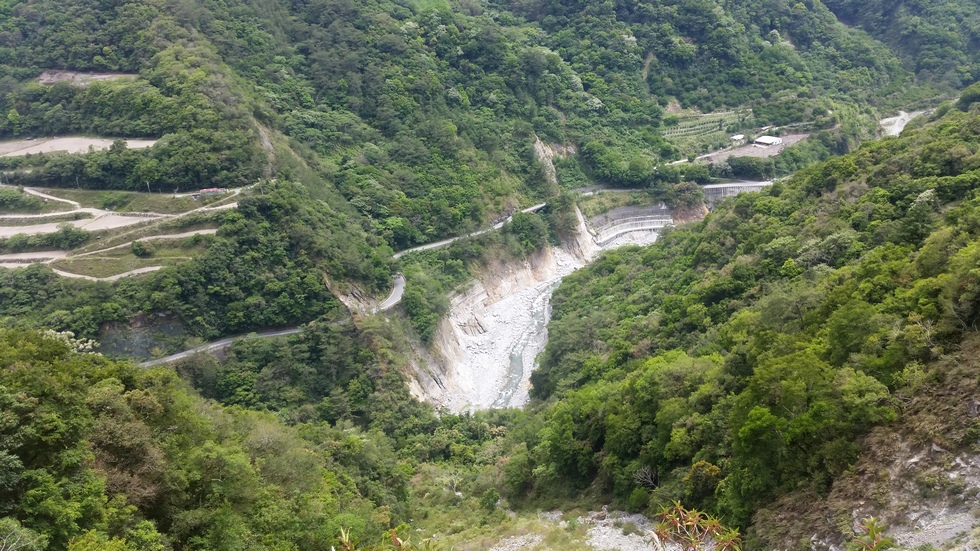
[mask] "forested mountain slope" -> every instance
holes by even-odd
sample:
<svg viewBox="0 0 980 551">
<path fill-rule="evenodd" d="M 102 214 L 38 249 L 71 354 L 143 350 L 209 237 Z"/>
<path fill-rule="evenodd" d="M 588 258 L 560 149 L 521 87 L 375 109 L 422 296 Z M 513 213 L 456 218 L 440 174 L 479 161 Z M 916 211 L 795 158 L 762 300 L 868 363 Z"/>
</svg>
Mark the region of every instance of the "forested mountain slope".
<svg viewBox="0 0 980 551">
<path fill-rule="evenodd" d="M 607 253 L 593 265 L 565 279 L 555 295 L 549 341 L 540 370 L 532 374 L 533 394 L 550 405 L 542 412 L 547 421 L 528 457 L 538 478 L 547 473 L 545 480 L 576 480 L 583 488 L 597 479 L 639 509 L 674 497 L 718 513 L 745 527 L 776 497 L 801 490 L 821 494 L 857 460 L 859 436 L 873 427 L 893 422 L 903 410 L 896 398 L 937 373 L 929 364 L 937 358 L 955 358 L 962 339 L 976 331 L 980 305 L 977 294 L 980 241 L 980 109 L 975 90 L 966 92 L 956 108 L 945 107 L 925 128 L 864 145 L 856 152 L 807 169 L 761 193 L 741 195 L 722 204 L 702 222 L 668 234 L 654 246 Z M 972 428 L 953 445 L 970 448 L 977 427 Z M 645 484 L 634 473 L 645 471 L 655 482 Z"/>
<path fill-rule="evenodd" d="M 240 342 L 224 361 L 192 357 L 176 373 L 223 407 L 195 397 L 166 369 L 143 370 L 84 352 L 87 343 L 22 330 L 0 330 L 0 493 L 0 531 L 45 539 L 36 549 L 319 549 L 337 543 L 341 527 L 373 542 L 383 529 L 409 521 L 429 532 L 469 534 L 515 528 L 496 500 L 518 509 L 578 500 L 609 502 L 647 513 L 674 498 L 709 511 L 746 530 L 753 549 L 809 540 L 814 530 L 846 538 L 825 516 L 847 513 L 872 459 L 890 451 L 896 433 L 916 445 L 940 444 L 952 457 L 970 453 L 979 428 L 964 402 L 943 403 L 951 391 L 959 397 L 976 383 L 975 363 L 958 356 L 976 348 L 980 227 L 980 94 L 975 88 L 924 125 L 805 171 L 763 193 L 743 195 L 723 203 L 703 222 L 672 232 L 654 246 L 609 252 L 594 265 L 568 277 L 556 294 L 550 342 L 534 384 L 539 402 L 527 410 L 440 416 L 409 397 L 400 374 L 404 361 L 393 323 L 367 321 L 358 329 L 334 302 L 323 302 L 324 315 L 300 335 L 274 341 Z M 265 224 L 294 229 L 309 217 L 291 184 L 282 184 L 246 203 L 221 229 L 227 240 L 200 262 L 152 281 L 145 296 L 131 286 L 91 288 L 103 300 L 160 300 L 209 271 L 224 279 L 224 294 L 238 288 L 235 247 L 253 248 L 304 267 L 308 257 L 260 229 Z M 15 320 L 45 309 L 45 292 L 61 305 L 92 298 L 50 282 L 46 288 L 21 289 L 7 297 L 23 302 Z M 188 300 L 205 324 L 212 307 L 236 320 L 237 309 Z M 247 314 L 285 315 L 270 296 L 264 308 L 246 307 Z M 887 515 L 890 511 L 863 504 L 869 514 Z M 300 271 L 296 284 L 317 285 Z M 809 515 L 805 525 L 787 511 Z"/>
<path fill-rule="evenodd" d="M 915 82 L 892 52 L 866 35 L 840 24 L 821 3 L 680 1 L 550 3 L 545 1 L 462 3 L 322 0 L 310 2 L 125 2 L 110 5 L 87 0 L 26 2 L 10 0 L 3 4 L 0 39 L 0 136 L 48 135 L 75 132 L 164 138 L 149 151 L 29 161 L 37 168 L 20 182 L 67 185 L 135 189 L 149 181 L 158 188 L 248 184 L 265 171 L 285 169 L 294 153 L 272 152 L 262 124 L 285 135 L 314 171 L 304 176 L 339 190 L 365 218 L 364 224 L 397 249 L 470 229 L 522 202 L 554 194 L 531 162 L 529 150 L 535 136 L 561 143 L 602 144 L 610 149 L 589 157 L 585 168 L 616 185 L 646 186 L 669 183 L 677 174 L 660 175 L 653 169 L 660 160 L 676 158 L 676 149 L 660 135 L 669 101 L 706 110 L 758 106 L 764 118 L 781 123 L 807 121 L 828 129 L 841 122 L 846 144 L 870 136 L 856 123 L 862 108 L 900 99 Z M 134 72 L 138 77 L 75 86 L 65 82 L 46 86 L 32 80 L 43 68 Z"/>
<path fill-rule="evenodd" d="M 0 533 L 38 537 L 34 549 L 325 549 L 338 544 L 341 527 L 371 541 L 405 522 L 450 536 L 516 523 L 500 509 L 611 502 L 647 513 L 674 499 L 709 510 L 768 545 L 804 535 L 766 521 L 802 495 L 824 496 L 849 475 L 871 430 L 878 438 L 926 407 L 904 408 L 902 400 L 922 387 L 942 396 L 942 374 L 977 330 L 980 253 L 980 91 L 975 85 L 922 126 L 812 167 L 760 194 L 736 197 L 699 224 L 670 232 L 654 247 L 613 252 L 568 279 L 556 294 L 550 336 L 528 410 L 442 416 L 410 397 L 403 380 L 412 328 L 401 319 L 352 319 L 329 288 L 347 279 L 380 293 L 395 267 L 391 251 L 465 232 L 560 191 L 532 159 L 535 139 L 575 146 L 582 154 L 560 166 L 564 187 L 598 183 L 651 189 L 662 198 L 693 174 L 663 164 L 682 155 L 662 134 L 680 107 L 708 110 L 755 108 L 758 123 L 809 123 L 823 132 L 825 152 L 850 150 L 874 133 L 875 112 L 975 80 L 973 22 L 966 0 L 946 15 L 919 7 L 918 16 L 949 31 L 940 48 L 876 40 L 856 27 L 870 14 L 844 2 L 688 0 L 550 1 L 333 0 L 117 1 L 0 0 L 0 138 L 89 133 L 160 139 L 149 149 L 0 159 L 5 179 L 20 184 L 159 191 L 249 185 L 234 211 L 217 214 L 214 243 L 199 257 L 144 277 L 107 284 L 61 279 L 43 265 L 0 273 Z M 84 343 L 35 332 L 40 327 L 95 337 L 112 324 L 175 322 L 185 337 L 208 339 L 266 327 L 308 324 L 292 338 L 236 343 L 225 358 L 196 357 L 167 372 L 88 354 Z M 433 269 L 431 289 L 408 288 L 406 310 L 420 309 L 431 329 L 440 293 L 466 275 L 464 262 L 481 255 L 481 243 L 470 242 L 416 270 Z M 550 230 L 541 218 L 526 216 L 500 233 L 522 253 L 547 245 Z M 38 81 L 42 69 L 124 72 L 122 77 L 82 84 Z M 976 422 L 967 418 L 947 444 L 965 449 L 976 445 Z M 929 51 L 920 68 L 908 60 Z"/>
<path fill-rule="evenodd" d="M 822 4 L 728 3 L 704 0 L 582 3 L 516 2 L 353 2 L 336 0 L 296 3 L 267 0 L 252 2 L 69 2 L 7 0 L 0 7 L 0 138 L 89 132 L 160 139 L 151 149 L 0 158 L 6 179 L 18 184 L 169 191 L 250 184 L 263 175 L 301 182 L 314 202 L 305 208 L 329 234 L 317 239 L 334 244 L 312 263 L 335 279 L 359 281 L 376 290 L 386 286 L 387 246 L 398 249 L 471 230 L 514 210 L 520 204 L 552 197 L 558 190 L 543 175 L 530 154 L 534 139 L 577 145 L 582 154 L 561 164 L 562 182 L 570 187 L 594 182 L 653 189 L 667 200 L 684 172 L 661 164 L 679 153 L 662 135 L 666 106 L 674 101 L 704 110 L 755 107 L 759 121 L 783 123 L 805 120 L 825 130 L 818 142 L 819 155 L 849 148 L 873 132 L 872 106 L 894 100 L 917 83 L 892 53 L 866 35 L 840 24 Z M 233 321 L 219 308 L 204 316 L 181 306 L 183 323 L 196 335 L 209 336 L 298 320 L 302 317 L 246 308 Z M 92 336 L 97 326 L 139 310 L 129 303 L 119 310 L 99 306 L 99 315 L 59 314 L 57 327 Z M 44 69 L 125 72 L 131 77 L 85 83 L 37 81 Z M 230 291 L 239 306 L 279 291 Z M 140 301 L 140 308 L 175 313 L 179 301 Z M 31 317 L 46 316 L 55 300 L 31 312 Z M 789 165 L 804 164 L 814 156 L 803 155 Z M 313 294 L 296 295 L 301 305 Z"/>
<path fill-rule="evenodd" d="M 340 305 L 328 289 L 324 274 L 366 282 L 376 289 L 390 284 L 391 249 L 373 247 L 369 237 L 350 224 L 348 215 L 336 211 L 324 201 L 313 199 L 304 187 L 290 182 L 264 183 L 262 194 L 241 199 L 237 209 L 222 216 L 216 242 L 200 256 L 187 262 L 140 278 L 123 280 L 112 286 L 62 278 L 40 264 L 22 269 L 0 269 L 0 318 L 22 327 L 37 327 L 70 331 L 87 338 L 97 338 L 109 321 L 127 323 L 140 313 L 177 319 L 190 334 L 205 338 L 245 332 L 256 328 L 288 326 L 308 322 Z"/>
<path fill-rule="evenodd" d="M 403 513 L 407 476 L 384 435 L 318 424 L 287 428 L 272 414 L 219 406 L 191 394 L 170 368 L 144 369 L 86 352 L 87 344 L 62 335 L 0 330 L 0 538 L 6 549 L 24 550 L 161 551 L 167 549 L 231 550 L 236 549 L 330 549 L 343 528 L 358 536 L 377 534 Z"/>
<path fill-rule="evenodd" d="M 958 0 L 939 3 L 921 0 L 825 0 L 825 4 L 845 23 L 860 27 L 896 52 L 907 68 L 927 80 L 957 88 L 975 81 L 980 77 L 980 5 L 976 0 Z"/>
</svg>

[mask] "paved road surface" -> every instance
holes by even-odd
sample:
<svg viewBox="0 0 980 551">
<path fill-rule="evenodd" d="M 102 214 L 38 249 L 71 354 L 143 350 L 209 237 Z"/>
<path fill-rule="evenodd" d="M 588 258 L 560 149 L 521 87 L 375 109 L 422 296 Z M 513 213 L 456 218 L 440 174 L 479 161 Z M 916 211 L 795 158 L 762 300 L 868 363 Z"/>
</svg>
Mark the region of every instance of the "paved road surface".
<svg viewBox="0 0 980 551">
<path fill-rule="evenodd" d="M 394 254 L 393 257 L 397 259 L 409 253 L 442 248 L 449 245 L 458 240 L 470 237 L 475 237 L 501 228 L 508 222 L 512 221 L 512 216 L 508 216 L 505 220 L 485 229 L 476 231 L 471 233 L 439 241 L 404 250 Z M 526 213 L 535 212 L 545 207 L 548 203 L 541 203 L 522 210 L 519 212 Z"/>
<path fill-rule="evenodd" d="M 393 278 L 393 288 L 391 293 L 379 306 L 374 309 L 375 313 L 388 310 L 392 308 L 401 302 L 404 292 L 406 284 L 406 279 L 401 273 L 397 273 Z"/>
<path fill-rule="evenodd" d="M 182 352 L 167 357 L 140 363 L 141 367 L 149 367 L 171 362 L 194 354 L 228 347 L 235 340 L 241 338 L 264 338 L 288 335 L 299 333 L 301 328 L 291 328 L 251 333 L 247 335 L 225 338 Z M 511 220 L 512 216 L 503 221 L 488 228 L 471 233 L 405 250 L 393 255 L 396 259 L 408 253 L 444 247 L 460 239 L 480 235 L 498 229 Z M 400 303 L 403 297 L 406 281 L 403 275 L 399 273 L 393 276 L 393 289 L 390 295 L 376 308 L 374 312 L 382 312 L 392 308 Z M 711 188 L 741 187 L 757 185 L 762 186 L 770 183 L 750 182 L 740 182 L 728 184 L 715 184 Z M 604 190 L 598 186 L 576 190 L 584 194 L 588 194 Z M 525 213 L 538 211 L 545 207 L 547 203 L 543 203 L 521 210 Z M 632 190 L 608 190 L 612 191 L 634 191 Z"/>
<path fill-rule="evenodd" d="M 301 332 L 301 328 L 288 328 L 278 330 L 257 332 L 242 336 L 228 337 L 192 349 L 159 359 L 147 361 L 138 365 L 142 367 L 149 367 L 171 362 L 194 354 L 228 347 L 235 340 L 241 338 L 264 338 L 288 335 Z M 403 275 L 399 273 L 393 277 L 393 289 L 390 295 L 376 308 L 374 312 L 380 312 L 392 308 L 401 302 L 405 289 L 406 281 Z M 509 217 L 505 221 L 497 224 L 490 228 L 476 232 L 406 250 L 393 255 L 397 258 L 410 252 L 440 248 L 462 238 L 478 235 L 500 228 L 513 217 Z M 543 203 L 521 210 L 525 213 L 535 212 L 545 207 L 547 203 Z"/>
<path fill-rule="evenodd" d="M 140 363 L 139 367 L 150 367 L 175 361 L 194 354 L 225 348 L 231 345 L 233 341 L 240 339 L 259 338 L 265 338 L 289 335 L 299 333 L 302 328 L 295 327 L 283 329 L 264 331 L 229 337 L 222 339 L 172 355 L 165 357 Z"/>
</svg>

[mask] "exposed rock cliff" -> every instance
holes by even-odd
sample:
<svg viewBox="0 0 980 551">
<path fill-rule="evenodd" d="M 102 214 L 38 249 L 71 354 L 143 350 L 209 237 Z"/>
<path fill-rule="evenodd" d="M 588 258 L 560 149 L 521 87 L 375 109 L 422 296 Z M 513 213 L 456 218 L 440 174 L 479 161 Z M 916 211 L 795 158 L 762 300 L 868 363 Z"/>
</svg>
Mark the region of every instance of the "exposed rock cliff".
<svg viewBox="0 0 980 551">
<path fill-rule="evenodd" d="M 529 377 L 535 366 L 535 359 L 546 343 L 546 330 L 551 294 L 563 276 L 587 264 L 602 250 L 587 230 L 585 220 L 578 212 L 578 232 L 559 247 L 546 248 L 522 260 L 492 263 L 486 266 L 470 286 L 452 298 L 450 313 L 441 320 L 430 350 L 420 352 L 416 379 L 412 385 L 413 392 L 420 398 L 453 411 L 522 406 L 528 399 Z M 656 239 L 655 231 L 639 234 L 639 243 L 650 243 Z"/>
</svg>

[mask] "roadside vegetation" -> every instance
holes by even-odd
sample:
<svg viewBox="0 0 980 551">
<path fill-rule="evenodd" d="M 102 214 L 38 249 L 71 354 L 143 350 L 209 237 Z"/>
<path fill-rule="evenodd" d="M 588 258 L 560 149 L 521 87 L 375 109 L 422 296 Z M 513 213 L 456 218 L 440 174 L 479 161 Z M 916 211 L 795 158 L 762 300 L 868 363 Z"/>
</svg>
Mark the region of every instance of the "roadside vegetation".
<svg viewBox="0 0 980 551">
<path fill-rule="evenodd" d="M 26 194 L 14 188 L 0 188 L 0 214 L 22 213 L 33 214 L 41 213 L 44 208 L 44 203 L 40 198 Z"/>
<path fill-rule="evenodd" d="M 284 169 L 300 156 L 315 184 L 338 191 L 372 231 L 397 250 L 475 229 L 518 204 L 529 204 L 551 193 L 538 180 L 527 148 L 534 140 L 607 149 L 586 157 L 586 176 L 609 184 L 660 188 L 671 180 L 653 172 L 656 165 L 703 151 L 664 138 L 687 124 L 665 109 L 672 103 L 703 113 L 755 110 L 754 125 L 808 123 L 829 133 L 828 147 L 793 161 L 794 168 L 842 151 L 874 134 L 874 107 L 901 105 L 907 95 L 928 93 L 933 78 L 945 84 L 948 75 L 921 70 L 921 83 L 885 46 L 840 24 L 823 4 L 775 7 L 759 2 L 716 10 L 713 2 L 645 3 L 618 9 L 611 4 L 493 1 L 488 6 L 383 2 L 361 5 L 335 2 L 288 7 L 266 0 L 256 4 L 200 5 L 189 11 L 166 2 L 139 10 L 81 1 L 68 8 L 69 15 L 38 26 L 34 21 L 65 9 L 57 2 L 43 1 L 5 22 L 4 30 L 23 38 L 2 47 L 0 59 L 10 77 L 0 103 L 0 136 L 50 135 L 80 132 L 161 139 L 148 150 L 113 149 L 82 155 L 45 155 L 0 160 L 0 167 L 34 169 L 13 174 L 19 184 L 139 191 L 149 182 L 153 191 L 168 193 L 185 185 L 237 187 Z M 47 85 L 31 80 L 37 73 L 12 62 L 32 58 L 38 66 L 139 73 L 137 78 Z M 723 132 L 747 121 L 722 116 Z M 756 12 L 769 12 L 767 25 L 759 25 Z M 148 29 L 139 39 L 128 38 L 133 29 Z M 98 22 L 115 20 L 111 30 Z M 73 44 L 61 51 L 53 44 Z"/>
<path fill-rule="evenodd" d="M 371 250 L 365 241 L 351 241 L 348 230 L 338 231 L 325 204 L 310 200 L 301 186 L 283 182 L 266 185 L 264 195 L 242 198 L 237 209 L 219 213 L 218 239 L 198 257 L 136 281 L 122 281 L 112 289 L 92 285 L 87 292 L 78 293 L 78 283 L 61 280 L 42 265 L 5 272 L 3 289 L 15 298 L 0 303 L 0 316 L 15 316 L 18 323 L 71 331 L 86 337 L 97 337 L 104 323 L 127 320 L 138 312 L 158 312 L 177 317 L 193 334 L 208 338 L 262 328 L 301 323 L 315 318 L 336 302 L 325 286 L 323 272 L 372 282 L 379 289 L 390 285 L 391 249 Z M 97 250 L 138 240 L 143 234 L 120 235 L 97 246 Z M 362 255 L 372 260 L 360 261 Z"/>
<path fill-rule="evenodd" d="M 18 234 L 8 238 L 0 239 L 0 253 L 15 253 L 31 251 L 58 250 L 69 250 L 75 248 L 89 240 L 92 233 L 66 224 L 61 224 L 56 232 L 34 235 Z"/>
<path fill-rule="evenodd" d="M 154 473 L 103 454 L 96 433 L 71 433 L 105 460 L 58 476 L 106 481 L 94 490 L 133 506 L 126 523 L 98 524 L 100 517 L 78 516 L 60 532 L 26 500 L 41 482 L 24 474 L 36 460 L 17 452 L 12 489 L 18 522 L 51 538 L 155 538 L 146 519 L 175 546 L 187 548 L 273 533 L 289 539 L 288 523 L 272 528 L 256 518 L 256 507 L 289 507 L 292 484 L 354 484 L 343 502 L 356 508 L 322 525 L 328 542 L 348 528 L 362 541 L 379 541 L 385 529 L 410 520 L 426 537 L 447 531 L 465 540 L 497 533 L 510 523 L 490 500 L 523 512 L 575 503 L 586 509 L 604 502 L 652 514 L 675 500 L 714 514 L 741 531 L 748 546 L 769 547 L 782 537 L 770 508 L 797 495 L 828 496 L 868 450 L 859 437 L 875 430 L 918 425 L 922 403 L 903 399 L 916 388 L 939 400 L 944 361 L 973 336 L 978 311 L 975 288 L 977 226 L 977 106 L 967 112 L 951 107 L 920 131 L 866 145 L 848 156 L 815 166 L 760 193 L 725 200 L 704 222 L 672 232 L 652 247 L 608 252 L 590 267 L 568 277 L 556 293 L 550 342 L 534 378 L 536 403 L 527 409 L 439 415 L 410 396 L 405 386 L 407 325 L 373 317 L 358 324 L 307 275 L 308 311 L 261 294 L 272 282 L 253 266 L 234 288 L 257 282 L 252 300 L 224 302 L 220 293 L 170 295 L 175 313 L 205 336 L 238 329 L 235 319 L 262 326 L 290 323 L 284 304 L 297 319 L 316 320 L 297 336 L 238 342 L 222 362 L 209 356 L 187 358 L 175 370 L 201 394 L 230 409 L 211 404 L 207 419 L 228 424 L 225 440 L 196 445 L 196 452 L 147 439 L 145 446 L 163 446 L 158 469 L 211 469 L 190 486 L 155 486 L 166 503 L 180 503 L 202 483 L 205 494 L 227 496 L 227 502 L 199 501 L 192 532 L 181 515 L 153 505 L 126 469 Z M 273 228 L 300 240 L 297 223 L 311 223 L 299 188 L 280 182 L 263 196 L 245 198 L 239 213 L 228 213 L 214 244 L 197 259 L 149 276 L 141 284 L 85 285 L 49 277 L 43 268 L 6 272 L 4 288 L 16 292 L 2 302 L 9 323 L 54 325 L 97 332 L 100 312 L 127 318 L 127 304 L 167 304 L 169 290 L 215 287 L 246 256 L 233 251 L 259 238 L 269 259 L 278 246 L 298 268 L 311 261 L 297 251 L 319 251 L 311 245 L 279 240 Z M 140 383 L 143 377 L 165 377 L 166 369 L 128 374 L 124 362 L 105 371 L 108 379 L 85 379 L 84 392 L 158 393 L 170 387 Z M 283 438 L 310 462 L 330 457 L 329 477 L 312 482 L 307 469 L 279 471 L 263 450 L 279 449 Z M 48 361 L 104 365 L 41 346 L 10 345 L 9 357 L 43 366 Z M 2 370 L 7 391 L 35 396 L 33 378 Z M 969 445 L 976 423 L 959 414 L 965 425 L 943 442 L 950 450 Z M 37 341 L 34 333 L 6 330 L 6 342 Z M 82 398 L 46 391 L 63 408 Z M 70 305 L 89 303 L 100 295 L 100 310 Z M 28 298 L 44 289 L 44 302 Z M 108 416 L 104 408 L 85 415 Z"/>
<path fill-rule="evenodd" d="M 131 247 L 124 247 L 87 256 L 62 259 L 49 263 L 52 268 L 69 273 L 99 278 L 105 278 L 143 268 L 161 266 L 171 266 L 188 261 L 204 253 L 206 249 L 214 240 L 213 236 L 198 234 L 193 236 L 170 239 L 157 239 L 150 241 L 133 241 Z"/>
</svg>

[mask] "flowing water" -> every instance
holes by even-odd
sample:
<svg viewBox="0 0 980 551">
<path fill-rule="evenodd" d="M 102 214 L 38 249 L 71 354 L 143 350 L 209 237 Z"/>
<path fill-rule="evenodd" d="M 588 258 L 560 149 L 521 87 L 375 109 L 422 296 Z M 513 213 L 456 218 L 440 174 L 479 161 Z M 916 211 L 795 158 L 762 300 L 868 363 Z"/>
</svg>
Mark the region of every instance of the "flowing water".
<svg viewBox="0 0 980 551">
<path fill-rule="evenodd" d="M 532 302 L 530 323 L 523 328 L 518 339 L 509 349 L 509 363 L 504 379 L 504 384 L 491 408 L 521 407 L 527 400 L 528 390 L 527 386 L 531 372 L 537 367 L 537 355 L 542 352 L 547 342 L 547 325 L 550 315 L 550 300 L 554 291 L 561 282 L 560 278 L 535 287 L 541 292 Z"/>
</svg>

